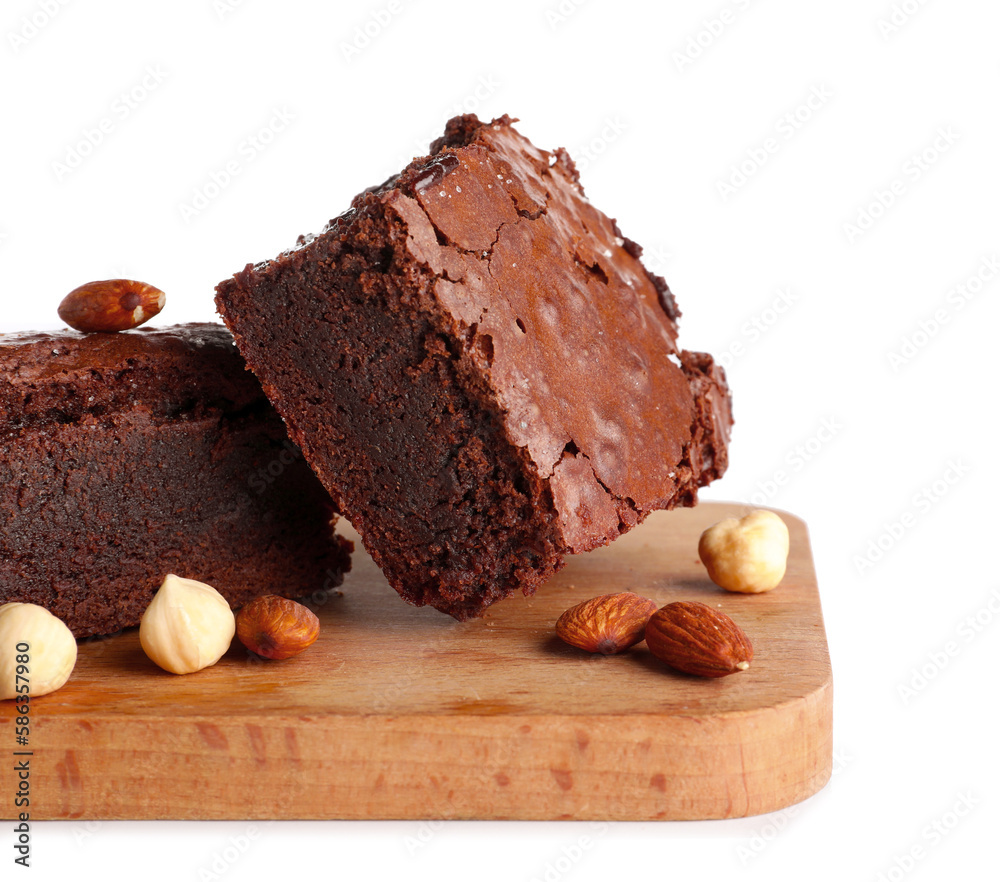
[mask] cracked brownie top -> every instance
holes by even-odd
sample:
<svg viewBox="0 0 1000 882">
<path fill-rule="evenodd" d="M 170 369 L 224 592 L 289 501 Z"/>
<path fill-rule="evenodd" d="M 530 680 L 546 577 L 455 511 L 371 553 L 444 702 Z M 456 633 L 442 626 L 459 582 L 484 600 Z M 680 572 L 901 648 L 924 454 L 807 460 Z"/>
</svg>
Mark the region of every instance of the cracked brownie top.
<svg viewBox="0 0 1000 882">
<path fill-rule="evenodd" d="M 679 311 L 665 280 L 648 272 L 640 261 L 641 248 L 622 234 L 616 222 L 592 206 L 585 195 L 572 160 L 564 150 L 544 152 L 519 134 L 506 116 L 485 125 L 467 115 L 453 120 L 431 154 L 362 199 L 376 197 L 407 225 L 412 254 L 436 273 L 434 293 L 452 319 L 451 331 L 464 342 L 468 356 L 478 362 L 506 416 L 510 440 L 528 451 L 541 476 L 551 478 L 567 545 L 577 552 L 601 545 L 646 512 L 668 506 L 679 495 L 693 497 L 696 488 L 724 472 L 731 419 L 723 375 L 709 358 L 677 349 Z M 708 400 L 699 413 L 690 383 L 696 382 Z"/>
</svg>

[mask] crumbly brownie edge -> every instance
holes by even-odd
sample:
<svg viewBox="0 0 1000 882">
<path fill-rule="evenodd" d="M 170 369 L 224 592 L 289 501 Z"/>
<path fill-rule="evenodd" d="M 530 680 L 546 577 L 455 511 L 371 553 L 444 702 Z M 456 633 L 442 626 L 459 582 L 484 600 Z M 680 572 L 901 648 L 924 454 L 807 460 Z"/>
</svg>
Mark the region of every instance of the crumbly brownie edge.
<svg viewBox="0 0 1000 882">
<path fill-rule="evenodd" d="M 411 603 L 431 605 L 461 620 L 480 614 L 485 607 L 520 588 L 528 594 L 563 565 L 555 514 L 548 487 L 526 465 L 524 452 L 508 441 L 499 417 L 467 381 L 472 372 L 458 370 L 463 354 L 445 328 L 432 291 L 436 278 L 408 253 L 405 228 L 389 220 L 377 195 L 369 193 L 325 232 L 272 262 L 247 269 L 218 287 L 217 303 L 240 348 L 309 461 L 395 589 Z"/>
</svg>

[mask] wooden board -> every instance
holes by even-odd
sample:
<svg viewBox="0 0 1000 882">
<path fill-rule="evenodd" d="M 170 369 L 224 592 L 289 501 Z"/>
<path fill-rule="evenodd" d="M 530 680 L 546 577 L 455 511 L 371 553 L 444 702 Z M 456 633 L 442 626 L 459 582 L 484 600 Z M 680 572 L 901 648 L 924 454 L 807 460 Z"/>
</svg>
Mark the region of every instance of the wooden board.
<svg viewBox="0 0 1000 882">
<path fill-rule="evenodd" d="M 741 512 L 740 506 L 704 503 L 696 509 L 659 513 L 608 548 L 570 559 L 565 569 L 532 598 L 514 597 L 494 607 L 484 619 L 462 625 L 431 609 L 415 609 L 401 602 L 362 550 L 344 587 L 321 606 L 322 636 L 304 655 L 282 662 L 257 661 L 236 644 L 216 667 L 183 678 L 162 672 L 143 655 L 135 630 L 107 640 L 82 644 L 74 676 L 63 690 L 31 702 L 31 818 L 139 819 L 280 818 L 409 819 L 700 819 L 738 817 L 776 810 L 806 798 L 824 786 L 831 773 L 831 671 L 806 527 L 799 519 L 781 512 L 790 529 L 792 552 L 783 585 L 765 596 L 727 594 L 709 582 L 696 553 L 699 532 L 719 519 Z M 663 604 L 683 598 L 715 604 L 742 625 L 756 646 L 750 670 L 717 681 L 672 673 L 641 646 L 617 657 L 592 656 L 565 645 L 554 635 L 553 624 L 563 609 L 598 594 L 633 589 Z M 0 704 L 0 750 L 16 750 L 13 701 Z M 0 775 L 0 790 L 11 795 L 16 785 L 10 761 Z M 14 813 L 13 798 L 0 802 L 3 818 Z"/>
</svg>

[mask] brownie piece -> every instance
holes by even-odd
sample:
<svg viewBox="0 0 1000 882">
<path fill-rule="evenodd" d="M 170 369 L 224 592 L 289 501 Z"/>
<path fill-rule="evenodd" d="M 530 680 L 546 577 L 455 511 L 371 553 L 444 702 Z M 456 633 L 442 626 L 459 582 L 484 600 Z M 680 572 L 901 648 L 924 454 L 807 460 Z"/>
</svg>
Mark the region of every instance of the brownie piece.
<svg viewBox="0 0 1000 882">
<path fill-rule="evenodd" d="M 724 372 L 706 355 L 677 349 L 678 308 L 665 282 L 642 267 L 640 248 L 586 199 L 570 156 L 538 149 L 516 131 L 507 116 L 486 124 L 468 114 L 449 121 L 444 136 L 400 174 L 354 198 L 350 209 L 273 260 L 249 266 L 216 288 L 219 311 L 305 456 L 394 588 L 411 603 L 431 605 L 463 621 L 519 588 L 527 595 L 562 566 L 564 555 L 602 546 L 642 521 L 651 511 L 696 503 L 696 490 L 725 471 L 731 414 Z"/>
<path fill-rule="evenodd" d="M 168 571 L 212 584 L 236 608 L 259 594 L 275 593 L 295 598 L 340 584 L 350 565 L 350 543 L 334 535 L 332 501 L 289 440 L 281 422 L 222 325 L 200 324 L 116 334 L 35 333 L 0 336 L 0 603 L 14 601 L 39 603 L 63 620 L 78 637 L 110 633 L 136 624 Z"/>
</svg>

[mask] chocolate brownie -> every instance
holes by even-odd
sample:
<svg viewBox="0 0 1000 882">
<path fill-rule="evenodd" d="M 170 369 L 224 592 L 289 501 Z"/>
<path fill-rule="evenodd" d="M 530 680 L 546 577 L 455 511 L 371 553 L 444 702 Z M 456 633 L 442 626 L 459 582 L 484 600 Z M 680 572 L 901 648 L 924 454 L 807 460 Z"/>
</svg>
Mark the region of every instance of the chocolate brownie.
<svg viewBox="0 0 1000 882">
<path fill-rule="evenodd" d="M 349 566 L 349 543 L 334 535 L 332 501 L 289 440 L 282 424 L 222 325 L 198 324 L 117 334 L 37 333 L 0 336 L 0 603 L 17 601 L 41 604 L 63 620 L 78 637 L 110 633 L 136 624 L 168 571 L 212 584 L 236 607 L 263 593 L 297 597 L 339 584 Z"/>
<path fill-rule="evenodd" d="M 725 375 L 709 356 L 677 349 L 678 308 L 665 282 L 640 263 L 641 249 L 586 199 L 573 162 L 564 150 L 540 151 L 515 130 L 507 116 L 485 124 L 469 114 L 451 120 L 442 138 L 397 176 L 358 195 L 346 212 L 275 259 L 249 266 L 217 287 L 217 305 L 243 354 L 314 469 L 395 589 L 412 604 L 429 604 L 463 621 L 519 588 L 528 594 L 560 568 L 566 553 L 589 551 L 618 537 L 655 510 L 695 504 L 697 489 L 725 471 L 731 416 Z"/>
</svg>

